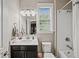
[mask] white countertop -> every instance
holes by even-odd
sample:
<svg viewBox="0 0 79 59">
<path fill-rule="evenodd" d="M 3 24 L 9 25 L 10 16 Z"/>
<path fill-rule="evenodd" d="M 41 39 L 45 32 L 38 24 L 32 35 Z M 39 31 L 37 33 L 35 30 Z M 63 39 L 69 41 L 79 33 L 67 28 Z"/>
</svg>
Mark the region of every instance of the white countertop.
<svg viewBox="0 0 79 59">
<path fill-rule="evenodd" d="M 15 39 L 10 41 L 10 45 L 38 45 L 38 39 L 21 39 L 23 40 L 16 39 L 18 40 Z"/>
</svg>

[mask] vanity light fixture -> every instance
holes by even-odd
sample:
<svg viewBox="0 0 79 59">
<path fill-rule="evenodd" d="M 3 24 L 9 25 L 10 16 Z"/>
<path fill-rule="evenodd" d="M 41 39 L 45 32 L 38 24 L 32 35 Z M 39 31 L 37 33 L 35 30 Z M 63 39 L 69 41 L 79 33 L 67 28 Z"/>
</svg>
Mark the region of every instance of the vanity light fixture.
<svg viewBox="0 0 79 59">
<path fill-rule="evenodd" d="M 20 13 L 22 16 L 26 16 L 24 9 L 23 11 L 20 11 Z"/>
<path fill-rule="evenodd" d="M 33 10 L 31 10 L 31 15 L 34 16 L 36 15 L 36 12 Z"/>
<path fill-rule="evenodd" d="M 25 14 L 28 16 L 30 16 L 30 10 L 26 10 Z"/>
<path fill-rule="evenodd" d="M 28 17 L 32 16 L 35 16 L 36 14 L 35 10 L 31 9 L 26 9 L 28 10 L 23 10 L 19 13 L 23 16 L 30 16 Z"/>
</svg>

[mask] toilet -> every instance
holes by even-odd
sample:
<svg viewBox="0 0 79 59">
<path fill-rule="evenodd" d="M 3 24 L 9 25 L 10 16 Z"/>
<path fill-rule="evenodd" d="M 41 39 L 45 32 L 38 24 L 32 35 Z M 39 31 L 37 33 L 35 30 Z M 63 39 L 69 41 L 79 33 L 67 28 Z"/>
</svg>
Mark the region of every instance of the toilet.
<svg viewBox="0 0 79 59">
<path fill-rule="evenodd" d="M 51 42 L 42 42 L 42 47 L 43 57 L 46 58 L 54 58 L 56 57 L 52 54 L 51 49 Z"/>
</svg>

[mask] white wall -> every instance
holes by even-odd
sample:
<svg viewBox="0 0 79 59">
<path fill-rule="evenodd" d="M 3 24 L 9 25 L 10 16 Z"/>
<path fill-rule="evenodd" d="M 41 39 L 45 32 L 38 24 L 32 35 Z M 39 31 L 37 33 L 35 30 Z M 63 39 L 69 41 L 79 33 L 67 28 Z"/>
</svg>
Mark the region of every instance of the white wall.
<svg viewBox="0 0 79 59">
<path fill-rule="evenodd" d="M 0 48 L 1 46 L 1 0 L 0 1 Z"/>
<path fill-rule="evenodd" d="M 78 10 L 79 12 L 79 4 L 75 4 L 73 7 L 73 40 L 74 52 L 74 56 L 77 58 L 79 58 L 79 16 L 78 16 L 79 14 Z M 79 1 L 79 0 L 73 0 L 73 4 L 78 1 Z"/>
<path fill-rule="evenodd" d="M 76 24 L 77 28 L 76 26 L 77 31 L 76 36 L 77 42 L 76 40 L 77 45 L 77 49 L 78 57 L 79 59 L 79 4 L 77 5 L 76 16 Z M 74 42 L 75 42 L 75 41 L 74 40 Z M 78 0 L 78 1 L 79 1 L 79 0 Z"/>
<path fill-rule="evenodd" d="M 58 11 L 57 16 L 57 49 L 60 50 L 66 50 L 69 49 L 65 46 L 68 45 L 72 46 L 72 12 L 68 12 L 65 10 L 60 10 L 62 11 Z M 65 40 L 67 36 L 68 37 L 70 38 L 70 42 L 68 42 Z"/>
<path fill-rule="evenodd" d="M 11 39 L 11 35 L 12 31 L 13 23 L 17 23 L 17 27 L 19 30 L 19 0 L 3 0 L 3 48 L 8 49 L 9 43 L 9 42 Z"/>
<path fill-rule="evenodd" d="M 3 36 L 3 47 L 6 47 L 8 39 L 7 39 L 7 22 L 8 20 L 7 20 L 8 18 L 7 0 L 5 1 L 5 0 L 3 0 L 4 3 L 3 4 L 4 5 L 3 7 L 3 35 L 5 35 Z M 5 5 L 4 5 L 5 4 Z"/>
</svg>

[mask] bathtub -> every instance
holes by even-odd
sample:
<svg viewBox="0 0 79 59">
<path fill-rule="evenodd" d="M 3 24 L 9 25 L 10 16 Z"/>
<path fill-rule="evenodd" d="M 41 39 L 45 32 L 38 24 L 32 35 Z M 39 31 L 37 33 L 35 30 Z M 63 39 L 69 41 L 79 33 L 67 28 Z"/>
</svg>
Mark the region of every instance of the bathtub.
<svg viewBox="0 0 79 59">
<path fill-rule="evenodd" d="M 74 58 L 74 55 L 72 50 L 63 50 L 58 52 L 58 56 L 56 57 L 61 58 Z"/>
</svg>

